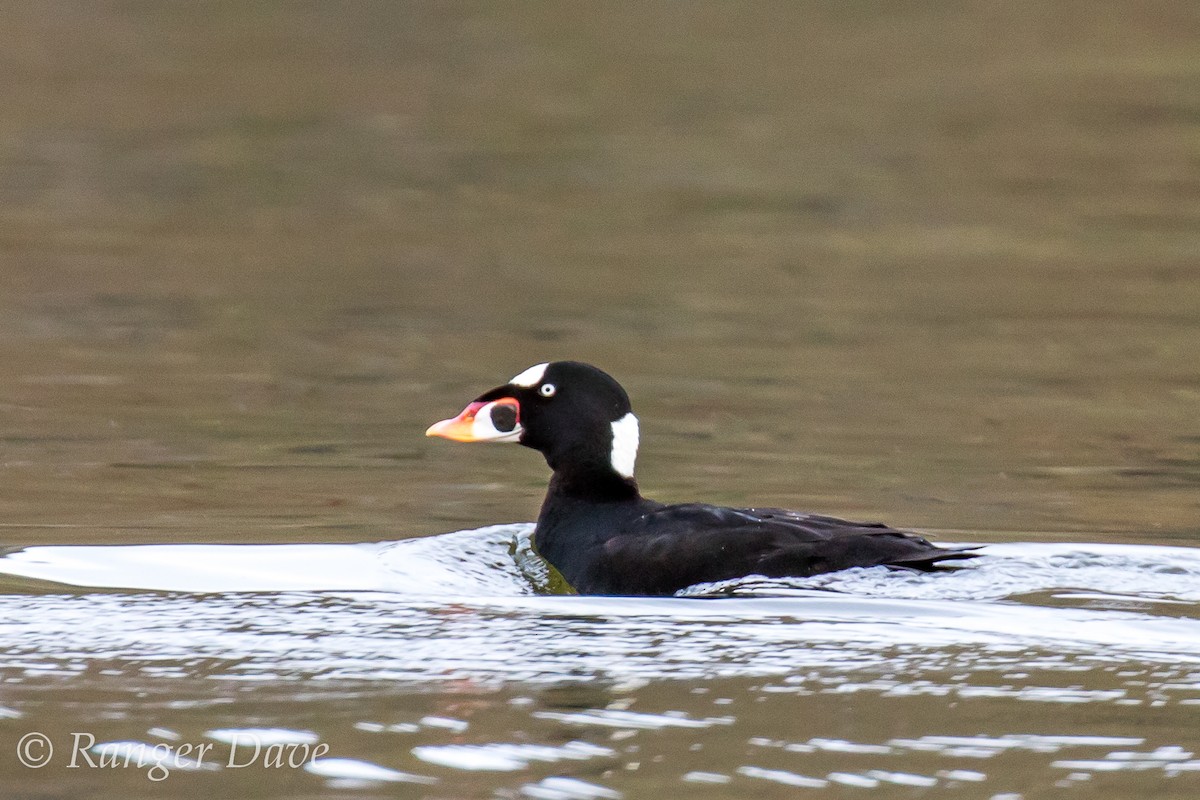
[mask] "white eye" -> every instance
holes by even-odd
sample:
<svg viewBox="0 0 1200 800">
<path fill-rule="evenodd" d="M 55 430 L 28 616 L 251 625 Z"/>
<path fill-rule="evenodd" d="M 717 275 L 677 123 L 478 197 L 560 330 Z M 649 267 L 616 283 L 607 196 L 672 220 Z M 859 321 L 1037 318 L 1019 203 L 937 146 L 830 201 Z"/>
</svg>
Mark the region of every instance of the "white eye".
<svg viewBox="0 0 1200 800">
<path fill-rule="evenodd" d="M 545 383 L 540 386 L 538 391 L 541 396 L 549 398 L 555 395 L 556 391 L 555 385 L 550 383 Z"/>
</svg>

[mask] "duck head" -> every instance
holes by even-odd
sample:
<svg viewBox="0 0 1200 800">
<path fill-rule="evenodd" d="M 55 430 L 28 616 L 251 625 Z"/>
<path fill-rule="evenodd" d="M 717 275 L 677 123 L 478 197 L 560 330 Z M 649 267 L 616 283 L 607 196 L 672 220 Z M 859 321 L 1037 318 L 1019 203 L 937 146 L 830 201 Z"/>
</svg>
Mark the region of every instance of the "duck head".
<svg viewBox="0 0 1200 800">
<path fill-rule="evenodd" d="M 638 419 L 633 415 L 628 394 L 616 380 L 598 368 L 580 362 L 559 361 L 534 365 L 518 374 L 506 384 L 481 394 L 456 416 L 436 423 L 428 428 L 426 435 L 464 442 L 516 442 L 541 452 L 552 470 L 562 474 L 612 473 L 632 483 L 639 439 Z"/>
</svg>

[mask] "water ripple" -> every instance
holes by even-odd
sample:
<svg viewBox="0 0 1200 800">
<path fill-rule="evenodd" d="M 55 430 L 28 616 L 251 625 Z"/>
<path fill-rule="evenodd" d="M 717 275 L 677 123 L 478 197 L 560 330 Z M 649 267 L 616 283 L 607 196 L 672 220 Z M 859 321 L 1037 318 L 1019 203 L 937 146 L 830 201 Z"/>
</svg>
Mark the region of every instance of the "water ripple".
<svg viewBox="0 0 1200 800">
<path fill-rule="evenodd" d="M 696 589 L 691 598 L 622 598 L 539 595 L 513 555 L 529 525 L 507 525 L 407 541 L 352 545 L 33 547 L 0 558 L 0 572 L 40 586 L 40 592 L 2 594 L 0 672 L 17 681 L 82 674 L 95 659 L 105 659 L 115 673 L 236 680 L 279 679 L 524 682 L 785 675 L 815 668 L 840 677 L 832 686 L 780 684 L 771 691 L 989 696 L 1050 703 L 1195 703 L 1200 697 L 1199 551 L 1185 548 L 1103 545 L 995 545 L 970 567 L 932 575 L 857 569 L 804 581 L 746 580 Z M 926 677 L 949 669 L 1020 674 L 1076 671 L 1149 662 L 1167 666 L 1171 688 L 1150 689 L 1103 681 L 1076 688 L 1011 679 L 952 685 Z M 127 587 L 127 592 L 83 592 L 66 586 Z M 904 674 L 903 680 L 870 674 Z"/>
</svg>

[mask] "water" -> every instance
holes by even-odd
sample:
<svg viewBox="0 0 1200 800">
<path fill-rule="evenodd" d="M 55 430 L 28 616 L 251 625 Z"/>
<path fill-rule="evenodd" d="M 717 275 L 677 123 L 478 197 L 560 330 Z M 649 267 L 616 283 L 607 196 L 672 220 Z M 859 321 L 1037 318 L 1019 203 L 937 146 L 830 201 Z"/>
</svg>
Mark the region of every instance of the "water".
<svg viewBox="0 0 1200 800">
<path fill-rule="evenodd" d="M 1200 537 L 1200 177 L 1195 3 L 984 6 L 664 3 L 525 8 L 451 3 L 410 7 L 367 0 L 350 4 L 108 4 L 62 12 L 32 3 L 5 10 L 0 32 L 0 427 L 0 795 L 24 797 L 718 797 L 1195 798 L 1199 787 L 1196 555 Z M 548 477 L 535 453 L 424 440 L 425 427 L 524 367 L 558 357 L 597 362 L 629 388 L 643 431 L 638 480 L 655 499 L 787 507 L 879 521 L 987 548 L 967 569 L 930 576 L 860 570 L 799 583 L 742 581 L 652 600 L 552 596 L 521 542 Z M 19 763 L 17 744 L 34 731 L 51 737 L 52 763 L 37 770 Z M 76 733 L 96 748 L 122 765 L 68 768 Z"/>
<path fill-rule="evenodd" d="M 6 697 L 15 701 L 0 724 L 13 734 L 36 729 L 70 754 L 76 732 L 102 731 L 90 752 L 143 761 L 143 768 L 104 776 L 111 792 L 146 792 L 155 780 L 245 780 L 245 769 L 271 772 L 270 747 L 294 757 L 305 777 L 289 775 L 283 785 L 378 791 L 395 781 L 437 787 L 429 792 L 560 797 L 617 797 L 654 785 L 664 791 L 779 792 L 798 787 L 844 790 L 952 789 L 989 797 L 1040 785 L 1127 792 L 1150 777 L 1181 797 L 1195 791 L 1200 772 L 1195 716 L 1200 705 L 1200 550 L 1134 545 L 999 544 L 971 566 L 941 574 L 896 574 L 877 567 L 794 581 L 745 580 L 687 590 L 682 598 L 593 598 L 538 594 L 538 570 L 516 557 L 531 525 L 504 525 L 419 539 L 364 544 L 64 546 L 20 549 L 0 560 L 0 572 L 14 582 L 0 629 Z M 74 711 L 67 731 L 55 711 L 64 703 Z M 52 786 L 60 780 L 53 768 L 35 776 Z M 209 746 L 201 760 L 177 748 Z"/>
</svg>

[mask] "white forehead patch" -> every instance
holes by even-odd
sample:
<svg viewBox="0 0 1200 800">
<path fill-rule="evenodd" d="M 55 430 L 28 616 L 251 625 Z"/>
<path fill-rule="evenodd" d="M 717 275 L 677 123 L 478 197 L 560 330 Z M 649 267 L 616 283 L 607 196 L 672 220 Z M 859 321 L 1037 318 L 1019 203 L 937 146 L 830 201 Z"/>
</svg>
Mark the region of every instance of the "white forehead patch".
<svg viewBox="0 0 1200 800">
<path fill-rule="evenodd" d="M 530 367 L 511 379 L 509 384 L 522 387 L 531 387 L 540 383 L 548 366 L 548 363 L 542 363 Z"/>
<path fill-rule="evenodd" d="M 627 478 L 633 478 L 639 442 L 639 424 L 637 418 L 631 413 L 627 413 L 624 417 L 612 423 L 613 441 L 610 460 L 615 471 Z"/>
</svg>

